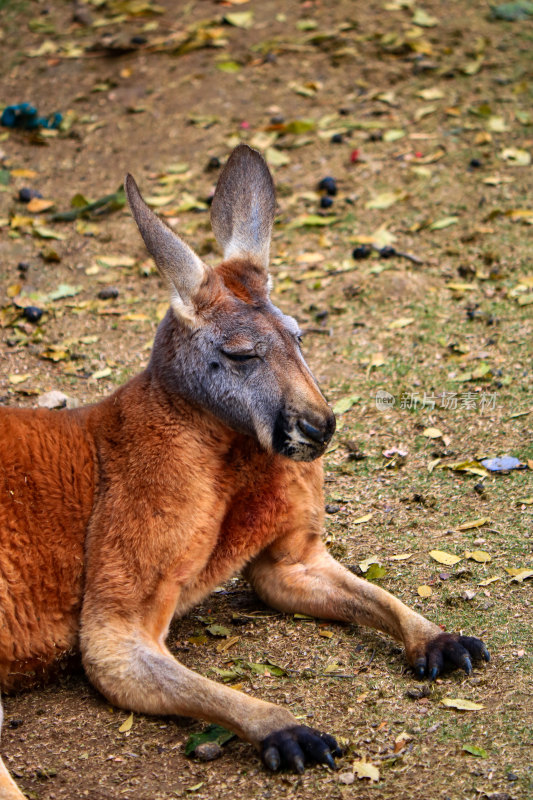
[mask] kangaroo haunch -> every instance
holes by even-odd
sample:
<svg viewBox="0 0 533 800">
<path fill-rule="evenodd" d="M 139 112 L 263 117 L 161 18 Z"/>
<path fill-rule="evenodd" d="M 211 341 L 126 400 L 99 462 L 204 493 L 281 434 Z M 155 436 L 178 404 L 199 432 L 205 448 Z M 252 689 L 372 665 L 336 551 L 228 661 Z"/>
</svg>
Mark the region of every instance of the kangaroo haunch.
<svg viewBox="0 0 533 800">
<path fill-rule="evenodd" d="M 203 678 L 181 665 L 164 645 L 169 626 L 230 576 L 242 571 L 262 599 L 276 609 L 375 627 L 403 643 L 408 660 L 418 676 L 434 679 L 444 667 L 471 670 L 471 659 L 490 659 L 485 645 L 475 638 L 446 633 L 379 587 L 357 577 L 332 558 L 321 541 L 324 501 L 321 457 L 334 431 L 336 422 L 301 353 L 298 324 L 275 307 L 269 297 L 268 258 L 275 207 L 274 183 L 262 156 L 243 144 L 232 153 L 218 183 L 211 210 L 213 230 L 224 252 L 224 261 L 212 270 L 146 206 L 131 175 L 126 178 L 127 199 L 142 236 L 170 290 L 170 309 L 158 329 L 148 368 L 100 403 L 72 411 L 0 409 L 0 686 L 10 690 L 28 673 L 45 672 L 63 654 L 79 647 L 88 678 L 112 704 L 141 713 L 188 716 L 219 723 L 255 745 L 269 768 L 289 767 L 302 772 L 306 763 L 322 762 L 333 766 L 338 750 L 334 737 L 299 724 L 290 711 Z M 23 798 L 0 760 L 0 798 Z"/>
</svg>

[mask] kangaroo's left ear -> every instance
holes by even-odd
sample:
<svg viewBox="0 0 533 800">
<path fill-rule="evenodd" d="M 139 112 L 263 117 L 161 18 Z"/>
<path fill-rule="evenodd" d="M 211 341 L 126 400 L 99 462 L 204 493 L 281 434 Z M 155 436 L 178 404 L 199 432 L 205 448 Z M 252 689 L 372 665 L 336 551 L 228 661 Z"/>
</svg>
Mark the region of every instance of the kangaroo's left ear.
<svg viewBox="0 0 533 800">
<path fill-rule="evenodd" d="M 267 164 L 259 152 L 244 144 L 239 144 L 232 153 L 221 174 L 216 189 L 211 208 L 211 217 L 212 227 L 216 238 L 223 250 L 225 259 L 236 257 L 248 258 L 256 265 L 266 270 L 269 262 L 270 243 L 276 207 L 274 183 Z"/>
</svg>

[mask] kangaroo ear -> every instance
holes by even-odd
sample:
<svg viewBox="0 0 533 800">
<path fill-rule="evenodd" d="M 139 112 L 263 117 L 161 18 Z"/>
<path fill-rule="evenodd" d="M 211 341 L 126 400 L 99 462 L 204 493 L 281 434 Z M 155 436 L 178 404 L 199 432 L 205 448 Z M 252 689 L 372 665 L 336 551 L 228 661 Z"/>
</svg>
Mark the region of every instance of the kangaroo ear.
<svg viewBox="0 0 533 800">
<path fill-rule="evenodd" d="M 248 257 L 258 266 L 265 269 L 268 267 L 271 235 L 276 205 L 274 183 L 267 165 L 260 153 L 244 144 L 241 144 L 234 149 L 221 174 L 215 192 L 211 208 L 211 217 L 212 227 L 217 240 L 223 249 L 225 259 L 232 257 Z"/>
<path fill-rule="evenodd" d="M 167 282 L 171 291 L 171 304 L 176 315 L 190 324 L 195 325 L 196 315 L 194 300 L 200 287 L 207 277 L 208 268 L 186 243 L 173 233 L 161 219 L 151 211 L 144 201 L 132 174 L 127 174 L 125 181 L 125 190 L 132 213 L 146 246 L 156 263 L 158 270 Z"/>
</svg>

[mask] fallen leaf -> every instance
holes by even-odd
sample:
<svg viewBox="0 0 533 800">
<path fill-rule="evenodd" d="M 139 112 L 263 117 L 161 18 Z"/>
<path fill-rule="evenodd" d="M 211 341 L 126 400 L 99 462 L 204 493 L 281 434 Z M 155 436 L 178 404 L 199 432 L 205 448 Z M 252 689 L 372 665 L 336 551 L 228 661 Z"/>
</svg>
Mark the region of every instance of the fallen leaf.
<svg viewBox="0 0 533 800">
<path fill-rule="evenodd" d="M 370 556 L 358 565 L 362 572 L 366 573 L 372 564 L 379 564 L 379 559 L 375 556 Z M 366 520 L 372 516 L 371 514 L 361 519 L 363 521 L 368 521 Z"/>
<path fill-rule="evenodd" d="M 99 380 L 108 377 L 113 373 L 110 367 L 106 367 L 102 369 L 94 372 L 90 377 L 91 380 Z"/>
<path fill-rule="evenodd" d="M 358 778 L 361 779 L 367 778 L 374 782 L 378 782 L 380 777 L 378 768 L 371 763 L 364 760 L 358 760 L 353 762 L 353 769 Z"/>
<path fill-rule="evenodd" d="M 460 217 L 454 216 L 448 216 L 432 222 L 429 226 L 429 230 L 441 230 L 451 226 L 457 223 Z"/>
<path fill-rule="evenodd" d="M 61 283 L 55 291 L 51 292 L 48 296 L 48 300 L 55 301 L 67 297 L 72 297 L 77 295 L 82 291 L 83 287 L 79 285 L 75 286 Z"/>
<path fill-rule="evenodd" d="M 445 698 L 440 701 L 446 707 L 464 711 L 476 711 L 485 708 L 484 704 L 476 703 L 467 699 L 459 698 Z"/>
<path fill-rule="evenodd" d="M 414 553 L 402 553 L 404 554 L 400 554 L 389 556 L 389 560 L 396 561 L 403 561 L 408 559 L 412 557 Z"/>
<path fill-rule="evenodd" d="M 119 733 L 124 733 L 130 731 L 132 727 L 134 716 L 132 712 L 127 718 L 121 725 L 119 728 Z"/>
<path fill-rule="evenodd" d="M 472 755 L 483 758 L 488 758 L 488 752 L 482 748 L 475 745 L 465 744 L 462 748 L 463 751 Z"/>
<path fill-rule="evenodd" d="M 212 636 L 219 637 L 227 637 L 231 636 L 232 632 L 229 628 L 218 624 L 211 624 L 206 629 Z"/>
<path fill-rule="evenodd" d="M 67 237 L 65 235 L 59 232 L 47 227 L 38 225 L 34 225 L 33 230 L 34 234 L 41 238 L 48 239 L 63 240 Z"/>
<path fill-rule="evenodd" d="M 480 527 L 488 523 L 490 518 L 484 517 L 462 523 L 456 527 L 456 531 L 463 531 L 472 529 Z"/>
<path fill-rule="evenodd" d="M 480 563 L 486 563 L 491 562 L 492 558 L 489 553 L 480 550 L 470 551 L 466 550 L 464 555 L 466 559 L 473 560 Z"/>
<path fill-rule="evenodd" d="M 533 576 L 533 570 L 525 568 L 510 568 L 504 567 L 505 571 L 512 576 L 512 581 L 518 582 L 522 582 L 527 579 Z"/>
<path fill-rule="evenodd" d="M 345 413 L 351 409 L 360 399 L 360 395 L 351 395 L 339 399 L 334 405 L 332 410 L 335 415 L 339 416 Z"/>
<path fill-rule="evenodd" d="M 500 157 L 512 166 L 527 166 L 531 164 L 531 154 L 527 151 L 523 149 L 511 147 L 512 148 L 506 148 L 500 153 Z"/>
<path fill-rule="evenodd" d="M 185 745 L 185 754 L 188 756 L 192 755 L 198 745 L 210 742 L 216 742 L 221 746 L 235 738 L 235 734 L 216 724 L 211 724 L 204 730 L 199 733 L 195 733 L 189 736 Z M 200 787 L 199 786 L 190 788 L 189 791 Z"/>
<path fill-rule="evenodd" d="M 26 208 L 31 213 L 40 213 L 54 207 L 55 203 L 54 201 L 41 198 L 33 197 L 27 205 Z"/>
<path fill-rule="evenodd" d="M 352 520 L 352 524 L 360 524 L 369 521 L 373 518 L 373 512 L 371 512 L 367 514 L 354 520 Z M 375 562 L 371 562 L 369 563 L 373 563 Z"/>
<path fill-rule="evenodd" d="M 319 634 L 321 637 L 328 638 L 328 639 L 333 637 L 334 635 L 333 631 L 322 629 L 320 631 L 319 629 Z"/>
<path fill-rule="evenodd" d="M 417 587 L 417 592 L 420 596 L 424 598 L 428 597 L 432 595 L 432 589 L 430 586 L 426 585 L 422 585 Z"/>
<path fill-rule="evenodd" d="M 401 190 L 386 192 L 378 195 L 366 203 L 365 207 L 368 209 L 387 209 L 397 202 L 406 198 L 407 197 L 407 193 Z"/>
<path fill-rule="evenodd" d="M 494 576 L 489 578 L 488 578 L 481 581 L 476 585 L 481 586 L 486 586 L 490 585 L 490 584 L 498 581 L 502 578 L 498 576 Z"/>
<path fill-rule="evenodd" d="M 244 29 L 250 29 L 253 25 L 253 11 L 244 11 L 240 12 L 231 12 L 224 15 L 223 21 L 232 26 Z"/>
<path fill-rule="evenodd" d="M 24 375 L 14 374 L 10 374 L 8 377 L 8 382 L 13 385 L 18 385 L 23 383 L 31 377 L 29 374 Z"/>
<path fill-rule="evenodd" d="M 450 566 L 454 565 L 460 562 L 462 559 L 461 557 L 439 550 L 433 550 L 428 553 L 432 559 L 440 563 Z"/>
<path fill-rule="evenodd" d="M 406 317 L 404 318 L 399 318 L 391 322 L 386 326 L 390 330 L 400 329 L 408 326 L 412 324 L 415 320 L 414 318 Z"/>
<path fill-rule="evenodd" d="M 428 438 L 433 439 L 442 438 L 443 434 L 441 430 L 437 428 L 433 427 L 429 427 L 424 430 L 422 435 Z"/>
<path fill-rule="evenodd" d="M 365 574 L 365 578 L 369 581 L 379 580 L 387 575 L 387 569 L 378 563 L 374 563 L 369 566 L 369 568 Z"/>
</svg>

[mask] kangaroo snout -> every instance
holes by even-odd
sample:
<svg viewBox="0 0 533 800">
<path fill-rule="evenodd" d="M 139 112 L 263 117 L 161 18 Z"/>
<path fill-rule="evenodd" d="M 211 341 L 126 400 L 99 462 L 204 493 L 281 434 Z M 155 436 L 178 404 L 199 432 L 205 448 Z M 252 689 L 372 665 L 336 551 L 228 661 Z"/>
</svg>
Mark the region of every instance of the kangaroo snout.
<svg viewBox="0 0 533 800">
<path fill-rule="evenodd" d="M 297 421 L 297 425 L 301 432 L 308 438 L 320 445 L 327 445 L 329 442 L 334 432 L 336 425 L 334 415 L 331 414 L 326 418 L 322 424 L 318 423 L 312 424 L 305 418 L 301 418 Z"/>
<path fill-rule="evenodd" d="M 303 413 L 280 412 L 276 422 L 273 440 L 274 449 L 281 454 L 295 461 L 313 461 L 323 454 L 332 437 L 336 427 L 335 416 L 324 402 L 325 409 L 320 412 L 314 411 L 307 411 Z"/>
</svg>

